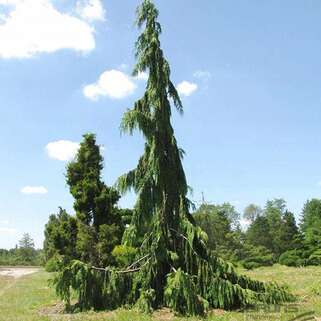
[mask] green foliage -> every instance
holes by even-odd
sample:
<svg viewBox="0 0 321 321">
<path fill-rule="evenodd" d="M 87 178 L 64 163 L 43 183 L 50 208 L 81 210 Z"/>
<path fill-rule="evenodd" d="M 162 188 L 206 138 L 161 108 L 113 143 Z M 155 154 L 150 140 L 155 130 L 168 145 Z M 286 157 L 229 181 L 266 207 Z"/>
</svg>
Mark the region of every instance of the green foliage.
<svg viewBox="0 0 321 321">
<path fill-rule="evenodd" d="M 19 245 L 18 250 L 17 249 L 19 259 L 21 262 L 25 262 L 26 265 L 31 265 L 31 263 L 35 261 L 36 257 L 36 252 L 34 242 L 30 235 L 28 233 L 24 233 L 22 237 L 19 241 Z"/>
<path fill-rule="evenodd" d="M 135 248 L 128 246 L 122 245 L 118 245 L 113 249 L 112 254 L 116 261 L 118 266 L 121 267 L 126 267 L 130 265 L 134 260 L 137 254 L 138 250 Z"/>
<path fill-rule="evenodd" d="M 216 255 L 228 260 L 235 262 L 239 251 L 242 246 L 242 242 L 243 234 L 237 225 L 239 215 L 233 206 L 228 203 L 224 203 L 223 205 L 211 205 L 205 204 L 201 205 L 197 211 L 193 214 L 196 224 L 201 227 L 203 231 L 205 231 L 208 236 L 207 246 L 209 250 L 214 251 Z"/>
<path fill-rule="evenodd" d="M 61 209 L 59 214 L 51 216 L 49 222 L 46 226 L 46 235 L 45 246 L 48 260 L 47 269 L 59 270 L 52 282 L 55 286 L 57 294 L 64 300 L 70 309 L 71 290 L 75 292 L 78 298 L 77 308 L 82 311 L 92 307 L 96 309 L 107 308 L 111 306 L 111 299 L 109 306 L 106 302 L 107 287 L 104 286 L 108 275 L 93 271 L 91 266 L 105 267 L 115 265 L 115 259 L 111 252 L 119 244 L 125 227 L 125 223 L 131 215 L 131 210 L 121 210 L 115 206 L 120 196 L 114 188 L 107 187 L 101 179 L 101 172 L 103 168 L 103 159 L 100 153 L 100 149 L 93 134 L 85 134 L 75 159 L 67 167 L 67 183 L 74 198 L 74 208 L 76 212 L 76 217 L 71 217 Z"/>
<path fill-rule="evenodd" d="M 281 227 L 280 225 L 279 230 L 278 246 L 280 250 L 281 253 L 288 251 L 297 247 L 298 235 L 299 232 L 295 220 L 293 213 L 290 212 L 286 210 L 282 217 Z"/>
<path fill-rule="evenodd" d="M 56 256 L 63 256 L 66 262 L 76 259 L 99 266 L 106 266 L 114 263 L 114 259 L 111 253 L 114 247 L 119 244 L 123 233 L 125 224 L 131 216 L 131 211 L 118 209 L 115 205 L 119 199 L 119 193 L 113 188 L 107 187 L 105 183 L 101 181 L 101 172 L 103 168 L 103 159 L 100 153 L 100 149 L 96 142 L 95 134 L 86 134 L 81 144 L 75 160 L 68 164 L 66 176 L 70 191 L 74 198 L 74 206 L 76 213 L 76 218 L 69 215 L 62 208 L 57 215 L 51 215 L 45 229 L 45 242 L 44 244 L 46 261 Z M 53 262 L 49 263 L 53 268 Z"/>
<path fill-rule="evenodd" d="M 304 250 L 303 255 L 307 260 L 307 264 L 312 265 L 317 265 L 321 264 L 319 257 L 319 250 L 321 246 L 321 200 L 317 199 L 313 199 L 307 201 L 303 208 L 301 227 L 300 225 L 304 237 L 303 241 L 304 245 L 303 246 Z"/>
<path fill-rule="evenodd" d="M 0 266 L 15 266 L 19 265 L 30 266 L 39 266 L 44 264 L 43 256 L 43 251 L 35 249 L 34 242 L 30 235 L 27 233 L 25 233 L 19 242 L 19 246 L 9 250 L 4 249 L 0 249 Z"/>
<path fill-rule="evenodd" d="M 305 265 L 305 261 L 302 258 L 302 257 L 301 253 L 297 250 L 291 250 L 284 252 L 279 258 L 279 263 L 283 265 L 289 266 L 293 266 L 297 267 Z"/>
<path fill-rule="evenodd" d="M 21 266 L 19 265 L 28 266 L 39 266 L 44 264 L 43 255 L 43 251 L 38 249 L 34 249 L 30 250 L 30 248 L 24 249 L 20 249 L 22 248 L 15 247 L 15 248 L 8 250 L 4 249 L 0 249 L 0 266 Z"/>
<path fill-rule="evenodd" d="M 58 271 L 61 266 L 63 263 L 64 257 L 59 255 L 60 254 L 56 254 L 46 261 L 45 266 L 45 270 L 48 272 L 54 272 Z"/>
<path fill-rule="evenodd" d="M 78 299 L 77 305 L 72 309 L 78 309 L 82 311 L 92 308 L 99 309 L 103 307 L 102 285 L 104 284 L 103 276 L 99 273 L 93 273 L 91 267 L 81 261 L 74 260 L 70 264 L 66 265 L 61 269 L 58 272 L 50 282 L 55 285 L 57 295 L 61 297 L 66 304 L 67 309 L 71 309 L 71 295 L 73 290 L 76 294 Z"/>
<path fill-rule="evenodd" d="M 319 249 L 315 250 L 309 257 L 307 262 L 308 264 L 309 265 L 321 265 L 321 249 Z"/>
<path fill-rule="evenodd" d="M 243 266 L 244 268 L 249 269 L 253 269 L 262 266 L 269 266 L 273 265 L 273 253 L 263 246 L 254 246 L 250 244 L 246 243 L 243 248 L 242 250 L 243 250 L 242 256 L 240 262 Z"/>
<path fill-rule="evenodd" d="M 308 232 L 310 228 L 315 228 L 319 230 L 321 229 L 321 200 L 319 199 L 311 199 L 313 200 L 308 200 L 304 205 L 302 213 L 301 229 L 304 233 Z"/>
<path fill-rule="evenodd" d="M 264 211 L 259 214 L 256 217 L 249 227 L 246 233 L 246 238 L 247 242 L 255 246 L 263 246 L 273 253 L 273 260 L 277 261 L 279 257 L 283 252 L 296 248 L 299 245 L 297 244 L 299 233 L 295 220 L 294 215 L 286 209 L 286 202 L 282 199 L 276 199 L 267 201 Z"/>
<path fill-rule="evenodd" d="M 273 240 L 270 231 L 268 219 L 264 216 L 259 216 L 254 221 L 249 227 L 246 234 L 246 240 L 251 244 L 255 246 L 261 246 L 266 248 L 270 250 L 273 250 Z"/>
<path fill-rule="evenodd" d="M 149 71 L 146 91 L 142 98 L 135 103 L 134 108 L 124 115 L 121 128 L 132 134 L 134 129 L 139 129 L 145 137 L 145 149 L 135 169 L 119 178 L 118 187 L 123 192 L 132 189 L 139 195 L 134 211 L 131 224 L 124 234 L 123 241 L 125 245 L 140 245 L 140 257 L 149 257 L 138 269 L 135 275 L 130 274 L 132 287 L 130 300 L 137 300 L 137 293 L 151 289 L 155 291 L 154 307 L 166 305 L 179 312 L 193 315 L 203 313 L 208 302 L 209 307 L 218 307 L 229 308 L 246 305 L 260 300 L 281 301 L 290 298 L 283 289 L 244 278 L 237 275 L 232 267 L 209 253 L 207 245 L 208 237 L 200 228 L 195 225 L 193 217 L 189 214 L 190 202 L 186 196 L 188 188 L 182 164 L 182 153 L 177 145 L 170 119 L 171 115 L 170 97 L 178 110 L 182 113 L 182 105 L 175 88 L 170 79 L 170 67 L 161 50 L 159 38 L 161 31 L 161 27 L 157 19 L 159 13 L 151 1 L 145 0 L 137 12 L 137 22 L 139 27 L 145 27 L 136 44 L 137 63 L 133 74 Z M 221 214 L 225 209 L 225 221 L 224 225 L 227 231 L 235 221 L 235 213 L 229 205 L 219 210 L 220 222 L 224 220 Z M 258 290 L 260 294 L 255 294 Z"/>
<path fill-rule="evenodd" d="M 49 220 L 45 227 L 45 231 L 44 252 L 46 262 L 51 261 L 49 265 L 53 269 L 54 262 L 58 257 L 63 256 L 67 259 L 71 260 L 77 257 L 76 248 L 76 241 L 78 229 L 77 224 L 76 218 L 70 216 L 64 209 L 60 208 L 58 214 L 54 214 L 49 217 Z"/>
<path fill-rule="evenodd" d="M 149 314 L 153 312 L 153 308 L 155 305 L 156 298 L 155 294 L 155 290 L 150 288 L 151 289 L 143 290 L 142 289 L 141 294 L 135 305 L 138 309 L 144 313 L 148 313 Z"/>
<path fill-rule="evenodd" d="M 175 311 L 181 314 L 188 315 L 192 315 L 196 314 L 203 315 L 207 310 L 209 305 L 207 301 L 198 295 L 197 294 L 197 287 L 196 282 L 197 278 L 190 275 L 184 272 L 180 268 L 177 271 L 169 273 L 167 277 L 167 282 L 164 293 L 165 301 L 166 305 Z"/>
</svg>

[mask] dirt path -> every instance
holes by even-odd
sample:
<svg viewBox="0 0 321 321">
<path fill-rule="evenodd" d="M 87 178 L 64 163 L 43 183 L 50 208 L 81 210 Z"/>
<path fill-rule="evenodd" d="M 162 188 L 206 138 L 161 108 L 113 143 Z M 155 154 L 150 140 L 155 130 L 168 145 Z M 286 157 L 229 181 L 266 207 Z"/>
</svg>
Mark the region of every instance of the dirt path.
<svg viewBox="0 0 321 321">
<path fill-rule="evenodd" d="M 0 277 L 2 277 L 13 280 L 9 282 L 8 285 L 4 286 L 0 291 L 0 297 L 4 295 L 7 290 L 14 286 L 17 280 L 18 279 L 23 276 L 35 273 L 39 271 L 39 268 L 35 268 L 17 267 L 0 267 Z"/>
<path fill-rule="evenodd" d="M 35 273 L 39 271 L 39 268 L 25 267 L 0 267 L 0 277 L 12 277 L 16 279 L 21 277 L 27 275 Z"/>
</svg>

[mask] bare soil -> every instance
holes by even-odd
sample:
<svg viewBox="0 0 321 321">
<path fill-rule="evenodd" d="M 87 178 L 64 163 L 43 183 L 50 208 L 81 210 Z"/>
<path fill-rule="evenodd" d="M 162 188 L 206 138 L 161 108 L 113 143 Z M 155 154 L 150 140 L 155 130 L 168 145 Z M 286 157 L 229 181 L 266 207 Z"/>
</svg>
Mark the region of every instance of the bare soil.
<svg viewBox="0 0 321 321">
<path fill-rule="evenodd" d="M 15 279 L 19 278 L 23 276 L 35 273 L 39 271 L 40 270 L 39 268 L 29 267 L 0 267 L 0 277 L 11 277 Z"/>
</svg>

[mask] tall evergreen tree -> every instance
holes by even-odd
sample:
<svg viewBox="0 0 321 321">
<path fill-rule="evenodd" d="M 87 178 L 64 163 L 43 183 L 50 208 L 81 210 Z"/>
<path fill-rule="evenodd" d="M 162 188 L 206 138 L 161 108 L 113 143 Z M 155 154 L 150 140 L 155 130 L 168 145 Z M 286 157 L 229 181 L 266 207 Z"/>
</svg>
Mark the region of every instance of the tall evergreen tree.
<svg viewBox="0 0 321 321">
<path fill-rule="evenodd" d="M 34 242 L 34 241 L 28 233 L 24 233 L 22 237 L 19 241 L 18 254 L 19 260 L 25 264 L 29 264 L 35 261 L 36 253 Z"/>
<path fill-rule="evenodd" d="M 255 246 L 262 246 L 270 250 L 271 251 L 273 251 L 273 240 L 271 236 L 270 231 L 269 223 L 267 218 L 262 216 L 258 216 L 250 226 L 246 232 L 246 238 L 249 243 Z"/>
<path fill-rule="evenodd" d="M 311 199 L 306 202 L 303 208 L 302 214 L 302 218 L 300 226 L 302 232 L 304 237 L 305 255 L 308 256 L 314 252 L 320 249 L 321 245 L 321 199 Z"/>
<path fill-rule="evenodd" d="M 143 300 L 145 305 L 153 308 L 164 304 L 176 310 L 189 314 L 202 313 L 207 303 L 211 306 L 228 308 L 249 303 L 254 298 L 285 299 L 285 294 L 282 290 L 275 288 L 270 292 L 264 284 L 238 276 L 231 267 L 217 258 L 210 256 L 206 248 L 207 236 L 199 227 L 195 226 L 194 221 L 189 212 L 190 202 L 187 197 L 188 187 L 182 164 L 183 151 L 178 147 L 171 123 L 171 100 L 179 112 L 183 111 L 181 100 L 170 78 L 170 68 L 161 48 L 160 41 L 161 27 L 158 21 L 158 12 L 151 0 L 144 0 L 137 12 L 137 27 L 145 27 L 136 44 L 136 53 L 137 63 L 134 70 L 134 76 L 143 71 L 149 73 L 145 95 L 123 116 L 122 129 L 131 133 L 137 128 L 142 132 L 146 140 L 144 155 L 140 158 L 137 168 L 120 178 L 119 185 L 121 192 L 133 188 L 138 195 L 132 222 L 124 236 L 124 244 L 136 244 L 140 232 L 146 221 L 150 222 L 150 226 L 140 247 L 142 257 L 147 258 L 133 279 L 135 286 L 139 285 L 140 291 L 139 302 Z M 146 293 L 154 293 L 147 297 Z M 259 291 L 259 295 L 253 291 Z"/>
<path fill-rule="evenodd" d="M 269 233 L 271 238 L 272 246 L 270 249 L 274 254 L 275 258 L 278 258 L 282 251 L 279 240 L 280 240 L 280 235 L 281 231 L 280 230 L 283 223 L 283 216 L 286 211 L 286 204 L 285 200 L 281 199 L 274 199 L 272 200 L 268 200 L 265 207 L 264 211 L 264 215 L 268 221 Z"/>
<path fill-rule="evenodd" d="M 281 223 L 279 234 L 278 241 L 280 249 L 280 253 L 282 253 L 286 251 L 294 249 L 298 244 L 298 240 L 299 234 L 298 227 L 297 227 L 294 215 L 289 211 L 285 211 L 282 218 L 282 225 Z"/>
<path fill-rule="evenodd" d="M 67 183 L 74 198 L 74 206 L 78 223 L 77 248 L 80 258 L 86 262 L 96 265 L 107 265 L 112 263 L 113 258 L 111 253 L 115 245 L 119 244 L 123 231 L 123 226 L 120 213 L 116 206 L 120 196 L 118 192 L 113 188 L 107 186 L 101 179 L 101 172 L 103 168 L 103 159 L 100 153 L 100 148 L 96 143 L 95 135 L 91 134 L 85 134 L 75 160 L 68 164 L 67 171 Z"/>
<path fill-rule="evenodd" d="M 145 27 L 138 39 L 136 46 L 137 63 L 134 70 L 134 76 L 143 71 L 149 74 L 145 94 L 135 104 L 133 109 L 126 112 L 122 122 L 122 130 L 132 133 L 136 128 L 142 132 L 146 141 L 144 153 L 140 159 L 136 168 L 119 179 L 118 186 L 122 193 L 132 188 L 137 193 L 138 199 L 134 209 L 132 220 L 123 237 L 123 244 L 127 246 L 134 245 L 139 247 L 137 260 L 122 272 L 109 267 L 101 270 L 75 263 L 60 278 L 81 274 L 82 278 L 73 279 L 69 282 L 60 283 L 61 293 L 68 297 L 69 286 L 74 285 L 81 298 L 87 298 L 91 277 L 100 273 L 105 276 L 102 293 L 106 308 L 113 308 L 126 304 L 135 304 L 146 312 L 161 306 L 167 306 L 178 312 L 186 314 L 202 314 L 208 306 L 213 307 L 229 308 L 246 305 L 260 301 L 274 303 L 286 300 L 290 297 L 285 290 L 274 285 L 251 280 L 247 277 L 239 276 L 230 265 L 215 257 L 210 255 L 206 245 L 208 235 L 195 225 L 189 211 L 191 203 L 187 198 L 188 188 L 182 164 L 183 151 L 178 147 L 171 124 L 171 100 L 179 112 L 183 110 L 181 101 L 170 77 L 170 68 L 161 48 L 160 42 L 161 26 L 157 20 L 158 12 L 151 0 L 144 0 L 137 10 L 137 24 L 139 28 Z M 82 300 L 83 306 L 88 307 L 90 301 Z M 87 201 L 83 206 L 87 209 Z M 83 218 L 91 217 L 91 213 Z"/>
<path fill-rule="evenodd" d="M 317 228 L 321 230 L 321 200 L 319 199 L 312 199 L 307 201 L 304 205 L 302 213 L 302 218 L 300 226 L 301 230 L 305 233 L 307 233 L 310 228 Z"/>
</svg>

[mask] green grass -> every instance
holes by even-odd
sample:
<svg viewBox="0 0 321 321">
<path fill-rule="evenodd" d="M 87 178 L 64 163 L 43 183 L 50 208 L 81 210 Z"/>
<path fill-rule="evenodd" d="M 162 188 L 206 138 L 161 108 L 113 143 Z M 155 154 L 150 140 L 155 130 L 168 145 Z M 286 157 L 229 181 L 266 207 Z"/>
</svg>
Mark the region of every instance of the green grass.
<svg viewBox="0 0 321 321">
<path fill-rule="evenodd" d="M 62 307 L 55 295 L 52 289 L 48 287 L 47 279 L 50 275 L 43 271 L 16 280 L 5 278 L 0 278 L 0 321 L 53 321 L 68 320 L 97 321 L 150 321 L 154 320 L 181 321 L 186 320 L 191 321 L 200 320 L 200 318 L 181 318 L 175 317 L 166 309 L 157 312 L 152 316 L 143 315 L 135 311 L 121 310 L 97 313 L 92 311 L 91 312 L 75 314 L 71 315 L 61 314 Z M 206 320 L 228 321 L 275 320 L 287 321 L 305 312 L 315 311 L 315 316 L 321 318 L 321 267 L 293 268 L 276 265 L 275 266 L 260 268 L 246 273 L 252 277 L 267 281 L 276 281 L 283 284 L 287 283 L 292 292 L 298 296 L 298 301 L 289 307 L 282 307 L 280 312 L 271 312 L 276 308 L 271 306 L 269 311 L 263 309 L 263 307 L 259 307 L 256 311 L 248 311 L 244 312 L 240 311 L 226 312 L 219 310 L 212 311 Z M 290 313 L 285 310 L 297 310 Z"/>
</svg>

